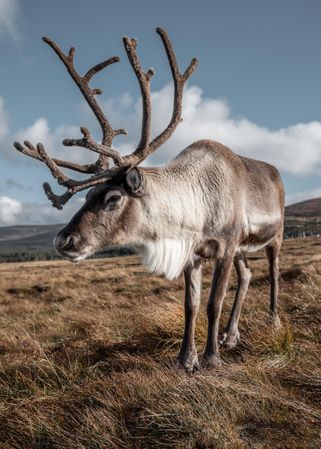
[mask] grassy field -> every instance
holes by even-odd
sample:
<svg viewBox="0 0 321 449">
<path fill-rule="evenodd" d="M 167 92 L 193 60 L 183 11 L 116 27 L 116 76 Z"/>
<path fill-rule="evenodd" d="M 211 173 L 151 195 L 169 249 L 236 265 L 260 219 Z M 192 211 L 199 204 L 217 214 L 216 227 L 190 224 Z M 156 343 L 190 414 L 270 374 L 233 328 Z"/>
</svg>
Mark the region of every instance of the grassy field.
<svg viewBox="0 0 321 449">
<path fill-rule="evenodd" d="M 0 264 L 0 449 L 128 449 L 132 448 L 229 449 L 315 449 L 321 447 L 321 290 L 321 238 L 286 240 L 281 259 L 280 315 L 284 326 L 274 332 L 267 323 L 268 297 L 267 264 L 262 253 L 250 259 L 253 277 L 241 318 L 240 328 L 242 341 L 234 351 L 222 350 L 223 366 L 215 370 L 201 370 L 191 376 L 178 369 L 175 364 L 183 327 L 183 279 L 171 282 L 146 273 L 135 256 L 102 260 L 94 260 L 75 265 L 60 261 Z M 204 266 L 203 305 L 198 322 L 197 337 L 199 353 L 203 350 L 206 330 L 205 307 L 211 276 L 211 263 Z M 234 293 L 235 277 L 234 272 L 224 307 L 222 325 L 226 322 Z"/>
</svg>

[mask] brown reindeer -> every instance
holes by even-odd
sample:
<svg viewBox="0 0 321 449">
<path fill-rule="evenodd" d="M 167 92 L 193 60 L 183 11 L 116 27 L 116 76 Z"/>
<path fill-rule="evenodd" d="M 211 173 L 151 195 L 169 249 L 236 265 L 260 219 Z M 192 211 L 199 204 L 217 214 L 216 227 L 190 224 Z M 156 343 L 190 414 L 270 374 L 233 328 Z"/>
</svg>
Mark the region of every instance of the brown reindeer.
<svg viewBox="0 0 321 449">
<path fill-rule="evenodd" d="M 215 259 L 215 269 L 207 308 L 208 320 L 208 337 L 203 359 L 206 366 L 215 366 L 220 363 L 219 348 L 219 322 L 231 268 L 234 262 L 238 278 L 237 292 L 229 321 L 220 342 L 232 348 L 239 339 L 238 323 L 242 305 L 249 285 L 251 275 L 246 258 L 247 253 L 265 248 L 269 263 L 271 280 L 270 315 L 274 323 L 279 323 L 277 312 L 278 282 L 278 257 L 283 235 L 284 191 L 278 171 L 267 163 L 239 156 L 220 143 L 209 140 L 197 141 L 184 150 L 166 166 L 152 169 L 137 166 L 169 139 L 182 119 L 182 102 L 184 85 L 196 67 L 197 60 L 193 59 L 184 73 L 180 73 L 172 46 L 165 31 L 158 28 L 168 59 L 174 82 L 174 102 L 172 115 L 168 127 L 151 141 L 151 106 L 150 81 L 155 71 L 151 69 L 144 73 L 136 52 L 137 40 L 125 37 L 123 41 L 127 56 L 140 85 L 143 107 L 142 130 L 139 145 L 132 154 L 121 156 L 112 146 L 113 138 L 127 132 L 123 129 L 114 130 L 95 99 L 103 91 L 89 87 L 89 83 L 96 73 L 120 59 L 115 57 L 98 64 L 81 77 L 74 67 L 74 47 L 66 56 L 51 39 L 44 38 L 60 58 L 90 106 L 102 129 L 102 143 L 96 143 L 87 128 L 81 128 L 82 138 L 63 140 L 65 146 L 81 146 L 99 154 L 96 163 L 83 165 L 51 158 L 41 143 L 35 147 L 30 142 L 14 143 L 17 150 L 46 164 L 59 184 L 66 187 L 66 192 L 60 196 L 53 193 L 48 183 L 44 184 L 45 193 L 54 207 L 60 209 L 77 192 L 90 188 L 85 203 L 68 224 L 55 238 L 54 244 L 60 255 L 76 263 L 108 245 L 133 245 L 140 251 L 144 264 L 152 271 L 172 279 L 184 272 L 185 282 L 185 325 L 183 341 L 177 361 L 190 372 L 199 366 L 194 339 L 195 323 L 199 307 L 201 290 L 201 267 L 203 259 Z M 65 175 L 60 167 L 92 175 L 84 180 L 76 181 Z M 111 168 L 108 163 L 109 158 L 115 163 Z"/>
</svg>

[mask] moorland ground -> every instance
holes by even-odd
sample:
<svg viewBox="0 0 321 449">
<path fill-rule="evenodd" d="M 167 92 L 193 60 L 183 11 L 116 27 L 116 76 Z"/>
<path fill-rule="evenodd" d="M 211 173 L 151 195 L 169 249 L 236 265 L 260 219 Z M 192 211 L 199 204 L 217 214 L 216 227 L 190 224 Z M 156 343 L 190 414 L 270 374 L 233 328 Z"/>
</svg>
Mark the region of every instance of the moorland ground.
<svg viewBox="0 0 321 449">
<path fill-rule="evenodd" d="M 169 281 L 146 273 L 136 256 L 89 261 L 76 265 L 61 261 L 0 264 L 0 449 L 127 449 L 131 448 L 228 449 L 300 449 L 321 447 L 321 326 L 321 238 L 286 240 L 281 254 L 280 315 L 283 324 L 280 330 L 271 329 L 267 320 L 269 286 L 265 253 L 254 254 L 250 259 L 253 276 L 240 322 L 241 342 L 233 351 L 222 350 L 223 364 L 220 369 L 199 371 L 191 375 L 180 370 L 174 365 L 183 331 L 183 280 Z M 205 263 L 204 268 L 202 306 L 197 326 L 197 345 L 201 354 L 206 336 L 205 304 L 211 281 L 212 263 Z M 222 327 L 227 320 L 235 289 L 235 273 L 233 273 L 223 311 Z"/>
</svg>

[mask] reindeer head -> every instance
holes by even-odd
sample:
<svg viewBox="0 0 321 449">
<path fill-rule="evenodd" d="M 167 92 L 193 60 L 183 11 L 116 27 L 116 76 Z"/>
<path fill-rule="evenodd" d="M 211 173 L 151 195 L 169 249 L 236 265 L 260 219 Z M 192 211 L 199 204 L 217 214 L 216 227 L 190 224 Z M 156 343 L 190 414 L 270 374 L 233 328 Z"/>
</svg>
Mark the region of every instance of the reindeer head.
<svg viewBox="0 0 321 449">
<path fill-rule="evenodd" d="M 111 180 L 98 185 L 90 189 L 87 194 L 85 203 L 66 226 L 58 234 L 54 240 L 55 249 L 64 257 L 76 262 L 84 259 L 94 252 L 111 245 L 121 245 L 135 243 L 140 237 L 140 199 L 144 193 L 143 182 L 143 176 L 138 169 L 134 167 L 127 172 L 121 173 Z"/>
<path fill-rule="evenodd" d="M 94 164 L 80 165 L 72 162 L 51 158 L 40 142 L 35 146 L 26 140 L 22 146 L 18 141 L 14 143 L 15 148 L 22 153 L 45 163 L 59 184 L 66 187 L 66 192 L 61 195 L 54 194 L 48 182 L 43 185 L 45 193 L 53 206 L 59 209 L 77 192 L 90 188 L 85 203 L 68 224 L 55 238 L 54 243 L 57 250 L 61 255 L 74 261 L 82 260 L 90 254 L 108 245 L 132 243 L 139 226 L 135 227 L 140 206 L 139 201 L 144 194 L 144 174 L 136 167 L 169 139 L 182 119 L 182 102 L 184 85 L 197 66 L 197 58 L 193 59 L 184 73 L 180 73 L 173 48 L 166 32 L 160 28 L 155 29 L 161 38 L 167 55 L 174 83 L 174 100 L 172 117 L 166 129 L 151 141 L 151 105 L 150 82 L 155 70 L 143 71 L 136 51 L 137 43 L 135 39 L 124 37 L 123 42 L 127 56 L 137 78 L 141 90 L 143 111 L 142 120 L 142 129 L 140 141 L 134 152 L 123 157 L 112 146 L 113 139 L 121 134 L 127 134 L 126 129 L 113 129 L 97 101 L 95 96 L 102 94 L 102 89 L 90 88 L 89 83 L 95 74 L 110 65 L 119 61 L 119 57 L 113 57 L 102 62 L 89 69 L 85 75 L 79 75 L 74 66 L 75 49 L 71 48 L 67 56 L 52 40 L 46 37 L 42 38 L 55 52 L 62 61 L 96 117 L 102 130 L 102 142 L 98 143 L 93 139 L 89 130 L 84 127 L 80 128 L 83 138 L 79 139 L 65 139 L 62 145 L 84 147 L 100 155 Z M 78 181 L 70 178 L 59 168 L 61 167 L 92 175 L 88 178 Z M 109 167 L 109 159 L 113 160 L 114 166 Z"/>
</svg>

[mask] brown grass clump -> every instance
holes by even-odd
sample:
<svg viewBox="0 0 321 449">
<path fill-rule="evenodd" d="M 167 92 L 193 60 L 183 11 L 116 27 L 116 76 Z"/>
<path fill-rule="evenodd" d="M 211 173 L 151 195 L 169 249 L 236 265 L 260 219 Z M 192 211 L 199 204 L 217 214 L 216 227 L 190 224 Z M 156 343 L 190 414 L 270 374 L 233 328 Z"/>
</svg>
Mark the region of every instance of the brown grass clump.
<svg viewBox="0 0 321 449">
<path fill-rule="evenodd" d="M 253 272 L 253 280 L 243 311 L 240 328 L 242 341 L 234 351 L 222 350 L 223 366 L 213 371 L 202 370 L 190 376 L 177 368 L 175 362 L 182 335 L 183 323 L 183 280 L 169 282 L 146 273 L 135 257 L 91 261 L 75 266 L 60 261 L 0 265 L 0 449 L 153 449 L 162 448 L 193 449 L 313 449 L 321 447 L 321 364 L 320 360 L 321 326 L 321 296 L 319 288 L 321 277 L 320 241 L 316 239 L 286 241 L 281 259 L 281 281 L 280 304 L 283 327 L 277 331 L 270 328 L 267 318 L 268 290 L 265 259 L 259 254 L 250 261 Z M 206 265 L 204 269 L 204 284 L 203 305 L 197 325 L 197 340 L 199 351 L 203 349 L 206 333 L 205 304 L 212 266 Z M 222 326 L 227 319 L 234 293 L 235 279 L 233 275 L 223 312 Z"/>
</svg>

